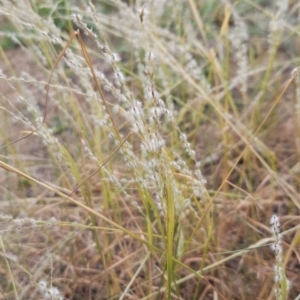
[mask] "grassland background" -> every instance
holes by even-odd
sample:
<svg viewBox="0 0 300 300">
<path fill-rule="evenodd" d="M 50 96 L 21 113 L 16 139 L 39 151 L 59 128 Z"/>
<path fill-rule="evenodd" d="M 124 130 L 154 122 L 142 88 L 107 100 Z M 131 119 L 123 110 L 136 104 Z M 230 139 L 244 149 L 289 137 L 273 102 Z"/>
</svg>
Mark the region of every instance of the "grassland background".
<svg viewBox="0 0 300 300">
<path fill-rule="evenodd" d="M 300 78 L 298 74 L 300 43 L 300 6 L 298 1 L 212 1 L 208 0 L 138 1 L 37 1 L 0 1 L 0 127 L 1 131 L 0 176 L 0 229 L 0 299 L 270 299 L 281 298 L 274 291 L 282 282 L 274 279 L 279 258 L 290 284 L 289 294 L 281 299 L 300 299 L 299 197 L 300 179 Z M 283 252 L 276 256 L 270 245 L 279 242 L 270 227 L 270 217 L 277 214 L 281 224 L 280 246 Z M 74 33 L 79 28 L 83 43 Z"/>
</svg>

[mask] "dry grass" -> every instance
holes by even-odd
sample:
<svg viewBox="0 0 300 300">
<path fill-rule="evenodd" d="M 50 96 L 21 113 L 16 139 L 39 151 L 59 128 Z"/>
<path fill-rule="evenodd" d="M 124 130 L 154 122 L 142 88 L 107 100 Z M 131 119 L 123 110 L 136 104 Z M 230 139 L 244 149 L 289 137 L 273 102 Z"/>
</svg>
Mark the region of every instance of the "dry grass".
<svg viewBox="0 0 300 300">
<path fill-rule="evenodd" d="M 300 263 L 299 229 L 300 187 L 299 154 L 300 112 L 300 78 L 298 74 L 299 31 L 298 20 L 300 13 L 297 1 L 245 1 L 232 5 L 227 1 L 151 1 L 146 5 L 137 1 L 98 1 L 96 7 L 83 1 L 44 1 L 2 1 L 0 3 L 1 21 L 9 24 L 0 36 L 8 37 L 15 48 L 1 51 L 0 102 L 1 147 L 0 172 L 1 191 L 0 282 L 0 299 L 282 299 L 295 299 L 300 293 L 299 281 Z M 283 269 L 291 285 L 287 296 L 274 293 L 275 288 L 283 289 L 285 277 L 274 282 L 274 265 Z M 270 230 L 270 217 L 275 214 L 280 218 L 280 229 Z M 80 30 L 83 40 L 69 39 L 76 29 Z M 271 251 L 282 246 L 282 252 Z"/>
</svg>

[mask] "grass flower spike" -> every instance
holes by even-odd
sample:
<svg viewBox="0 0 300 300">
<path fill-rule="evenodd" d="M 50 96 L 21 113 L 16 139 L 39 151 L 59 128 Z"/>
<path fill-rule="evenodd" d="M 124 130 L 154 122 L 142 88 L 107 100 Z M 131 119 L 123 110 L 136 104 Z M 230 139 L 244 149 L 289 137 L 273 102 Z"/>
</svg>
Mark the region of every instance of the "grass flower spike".
<svg viewBox="0 0 300 300">
<path fill-rule="evenodd" d="M 271 245 L 271 249 L 275 254 L 276 264 L 275 262 L 274 270 L 275 274 L 274 279 L 276 286 L 275 290 L 276 300 L 286 300 L 287 298 L 288 291 L 290 287 L 290 284 L 286 276 L 283 263 L 282 256 L 282 252 L 283 250 L 281 245 L 281 241 L 282 237 L 280 233 L 280 224 L 279 219 L 277 215 L 273 215 L 271 218 L 270 223 L 272 232 L 275 239 L 275 243 Z"/>
</svg>

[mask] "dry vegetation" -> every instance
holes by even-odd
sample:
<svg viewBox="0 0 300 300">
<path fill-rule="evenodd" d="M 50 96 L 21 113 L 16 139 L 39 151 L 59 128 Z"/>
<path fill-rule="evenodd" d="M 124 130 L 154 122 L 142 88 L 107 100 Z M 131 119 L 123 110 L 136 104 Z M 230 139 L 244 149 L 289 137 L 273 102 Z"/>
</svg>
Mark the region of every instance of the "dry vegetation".
<svg viewBox="0 0 300 300">
<path fill-rule="evenodd" d="M 299 32 L 300 6 L 297 0 L 243 0 L 239 2 L 216 0 L 129 1 L 113 0 L 85 1 L 0 0 L 1 29 L 0 118 L 1 133 L 0 180 L 1 229 L 0 242 L 0 299 L 252 299 L 300 299 L 300 215 L 300 86 L 299 63 L 300 43 Z M 288 280 L 290 287 L 286 296 Z"/>
</svg>

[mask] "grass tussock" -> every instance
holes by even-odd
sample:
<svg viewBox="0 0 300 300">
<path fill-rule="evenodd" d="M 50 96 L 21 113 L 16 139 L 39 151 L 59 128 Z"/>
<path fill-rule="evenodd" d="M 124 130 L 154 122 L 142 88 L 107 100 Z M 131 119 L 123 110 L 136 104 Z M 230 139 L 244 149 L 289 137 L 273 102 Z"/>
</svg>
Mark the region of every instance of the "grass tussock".
<svg viewBox="0 0 300 300">
<path fill-rule="evenodd" d="M 300 264 L 299 229 L 300 82 L 299 71 L 299 6 L 297 1 L 196 1 L 94 1 L 10 1 L 0 0 L 1 30 L 0 114 L 1 138 L 0 179 L 1 184 L 0 299 L 284 299 L 295 299 L 300 292 L 298 281 Z"/>
</svg>

